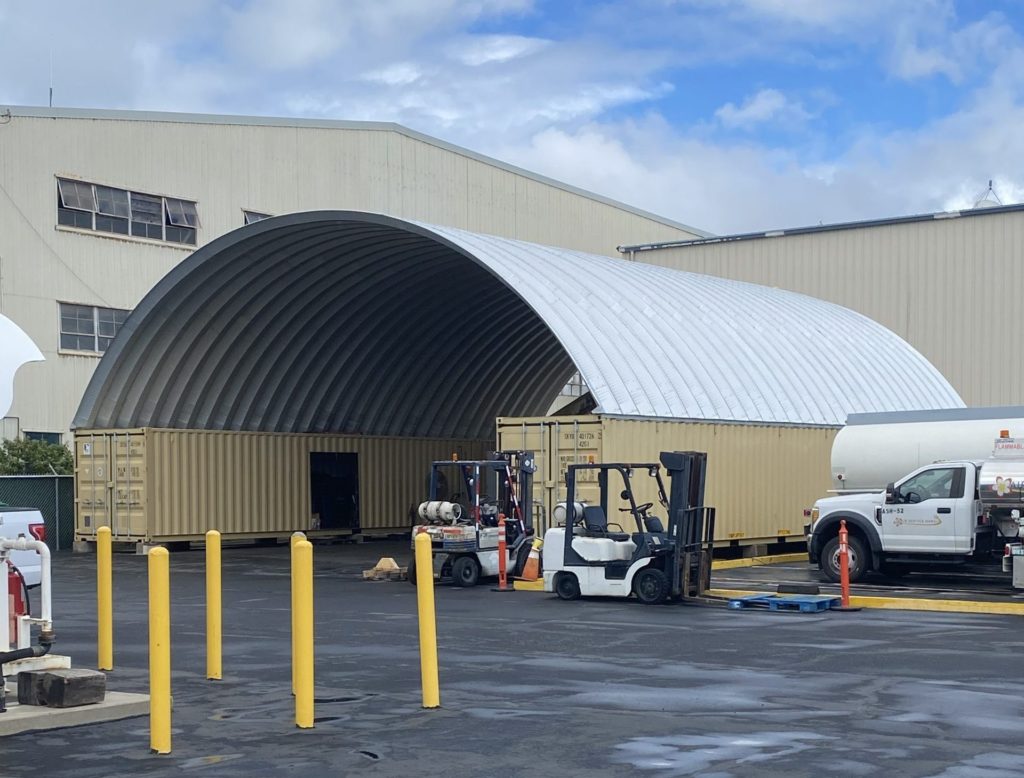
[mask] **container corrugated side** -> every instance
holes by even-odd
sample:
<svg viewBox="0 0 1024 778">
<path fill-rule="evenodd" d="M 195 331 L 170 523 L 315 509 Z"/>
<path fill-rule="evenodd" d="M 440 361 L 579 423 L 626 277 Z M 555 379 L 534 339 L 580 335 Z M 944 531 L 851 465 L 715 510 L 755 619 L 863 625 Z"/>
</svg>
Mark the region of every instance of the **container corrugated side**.
<svg viewBox="0 0 1024 778">
<path fill-rule="evenodd" d="M 600 418 L 589 416 L 498 418 L 497 423 L 497 446 L 499 450 L 529 450 L 535 453 L 537 469 L 534 479 L 534 525 L 539 534 L 548 528 L 552 511 L 557 503 L 565 499 L 565 472 L 568 465 L 574 463 L 601 462 L 603 429 Z M 581 472 L 577 484 L 577 498 L 593 503 L 598 501 L 599 495 L 595 472 Z"/>
<path fill-rule="evenodd" d="M 346 435 L 284 434 L 224 431 L 147 429 L 133 434 L 145 437 L 145 482 L 142 526 L 137 520 L 120 539 L 169 540 L 201 537 L 210 528 L 237 537 L 278 535 L 296 530 L 317 531 L 311 507 L 310 454 L 314 452 L 348 452 L 358 454 L 360 531 L 371 533 L 402 529 L 411 526 L 410 512 L 425 498 L 431 460 L 449 458 L 454 452 L 462 458 L 481 457 L 490 443 L 484 441 L 378 437 Z M 84 441 L 115 437 L 110 431 L 77 432 L 76 449 L 80 451 Z M 80 538 L 95 536 L 95 520 L 89 526 L 75 525 Z M 320 530 L 320 534 L 342 534 L 350 530 Z M 96 500 L 95 490 L 88 492 Z"/>
<path fill-rule="evenodd" d="M 716 541 L 721 544 L 732 542 L 745 545 L 785 538 L 801 541 L 805 510 L 829 490 L 831 448 L 837 429 L 643 420 L 593 416 L 528 418 L 503 417 L 498 420 L 498 447 L 515 448 L 524 443 L 535 446 L 538 454 L 537 498 L 547 515 L 534 521 L 542 530 L 549 525 L 551 507 L 565 496 L 565 468 L 570 461 L 585 462 L 592 454 L 597 462 L 658 462 L 661 450 L 699 450 L 709 454 L 705 503 L 717 508 Z M 658 503 L 656 486 L 646 473 L 636 473 L 633 480 L 636 501 L 655 503 L 654 513 L 665 519 L 663 508 Z M 621 486 L 614 477 L 610 487 L 609 522 L 618 522 L 625 531 L 635 531 L 635 524 L 628 514 L 617 511 L 626 505 L 618 497 Z M 584 500 L 598 501 L 597 483 L 584 483 L 578 492 Z M 565 449 L 576 442 L 572 452 Z"/>
<path fill-rule="evenodd" d="M 802 540 L 805 510 L 830 489 L 830 451 L 837 429 L 780 426 L 648 421 L 605 417 L 604 422 L 605 455 L 611 460 L 657 459 L 662 450 L 691 450 L 708 452 L 708 464 L 705 503 L 716 508 L 716 541 L 738 541 L 741 546 L 756 541 L 773 541 L 779 538 Z M 638 499 L 654 501 L 653 491 L 640 491 Z"/>
</svg>

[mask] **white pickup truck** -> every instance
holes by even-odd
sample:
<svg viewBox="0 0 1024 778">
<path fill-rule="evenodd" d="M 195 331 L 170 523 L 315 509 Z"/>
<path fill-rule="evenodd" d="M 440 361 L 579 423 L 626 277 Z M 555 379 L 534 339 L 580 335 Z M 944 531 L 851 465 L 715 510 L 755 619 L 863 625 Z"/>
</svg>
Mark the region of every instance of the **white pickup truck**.
<svg viewBox="0 0 1024 778">
<path fill-rule="evenodd" d="M 839 581 L 838 536 L 840 521 L 845 519 L 849 533 L 850 581 L 857 581 L 872 569 L 893 576 L 915 569 L 946 569 L 972 564 L 997 564 L 1006 556 L 1024 550 L 1021 546 L 1021 515 L 1024 510 L 1024 459 L 1012 440 L 997 444 L 993 458 L 981 461 L 943 461 L 920 467 L 886 487 L 884 491 L 847 494 L 820 499 L 814 505 L 806 531 L 810 562 L 817 563 L 828 580 Z M 1004 561 L 1003 570 L 1009 572 L 1009 565 Z"/>
<path fill-rule="evenodd" d="M 46 535 L 44 519 L 38 510 L 30 508 L 22 508 L 0 505 L 0 538 L 16 539 L 24 535 L 27 539 L 45 541 Z M 41 563 L 39 553 L 35 551 L 11 551 L 9 558 L 12 564 L 21 572 L 27 586 L 31 587 L 39 585 L 41 581 Z"/>
</svg>

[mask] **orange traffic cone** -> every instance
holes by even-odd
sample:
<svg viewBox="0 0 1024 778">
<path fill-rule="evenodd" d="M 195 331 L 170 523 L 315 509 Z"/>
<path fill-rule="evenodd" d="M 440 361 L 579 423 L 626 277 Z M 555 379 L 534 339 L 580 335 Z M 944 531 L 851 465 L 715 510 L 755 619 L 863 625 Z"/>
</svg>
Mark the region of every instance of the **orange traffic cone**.
<svg viewBox="0 0 1024 778">
<path fill-rule="evenodd" d="M 530 581 L 538 581 L 540 574 L 540 557 L 539 550 L 544 542 L 540 538 L 536 538 L 533 542 L 528 558 L 521 575 L 517 580 Z"/>
</svg>

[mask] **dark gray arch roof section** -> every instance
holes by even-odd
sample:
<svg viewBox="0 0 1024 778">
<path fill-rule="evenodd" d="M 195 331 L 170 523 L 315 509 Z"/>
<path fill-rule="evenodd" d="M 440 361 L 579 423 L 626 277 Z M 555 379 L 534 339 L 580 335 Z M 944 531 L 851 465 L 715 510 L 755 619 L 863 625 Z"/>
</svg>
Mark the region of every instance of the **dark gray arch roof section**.
<svg viewBox="0 0 1024 778">
<path fill-rule="evenodd" d="M 293 432 L 348 432 L 396 436 L 491 437 L 497 415 L 541 415 L 574 368 L 583 374 L 602 413 L 619 416 L 841 426 L 849 413 L 964 407 L 959 395 L 929 362 L 894 333 L 848 309 L 790 292 L 638 263 L 359 212 L 319 211 L 277 217 L 240 228 L 202 247 L 164 277 L 134 311 L 96 369 L 73 424 L 80 429 L 152 427 Z"/>
</svg>

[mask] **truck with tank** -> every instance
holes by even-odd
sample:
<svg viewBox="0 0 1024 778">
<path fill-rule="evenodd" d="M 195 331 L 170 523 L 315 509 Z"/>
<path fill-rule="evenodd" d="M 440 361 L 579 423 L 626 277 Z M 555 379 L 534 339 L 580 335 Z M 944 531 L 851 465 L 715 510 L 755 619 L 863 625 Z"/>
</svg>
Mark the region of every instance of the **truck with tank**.
<svg viewBox="0 0 1024 778">
<path fill-rule="evenodd" d="M 967 570 L 972 567 L 1001 565 L 1003 572 L 1012 573 L 1015 565 L 1019 568 L 1013 584 L 1024 589 L 1024 545 L 1021 541 L 1024 509 L 1024 440 L 1011 437 L 1011 429 L 1024 430 L 1024 409 L 965 409 L 919 413 L 854 415 L 836 438 L 832 459 L 835 496 L 819 499 L 810 511 L 806 530 L 809 558 L 829 580 L 839 580 L 839 525 L 844 520 L 849 531 L 850 579 L 854 582 L 874 570 L 894 577 L 913 571 Z"/>
</svg>

